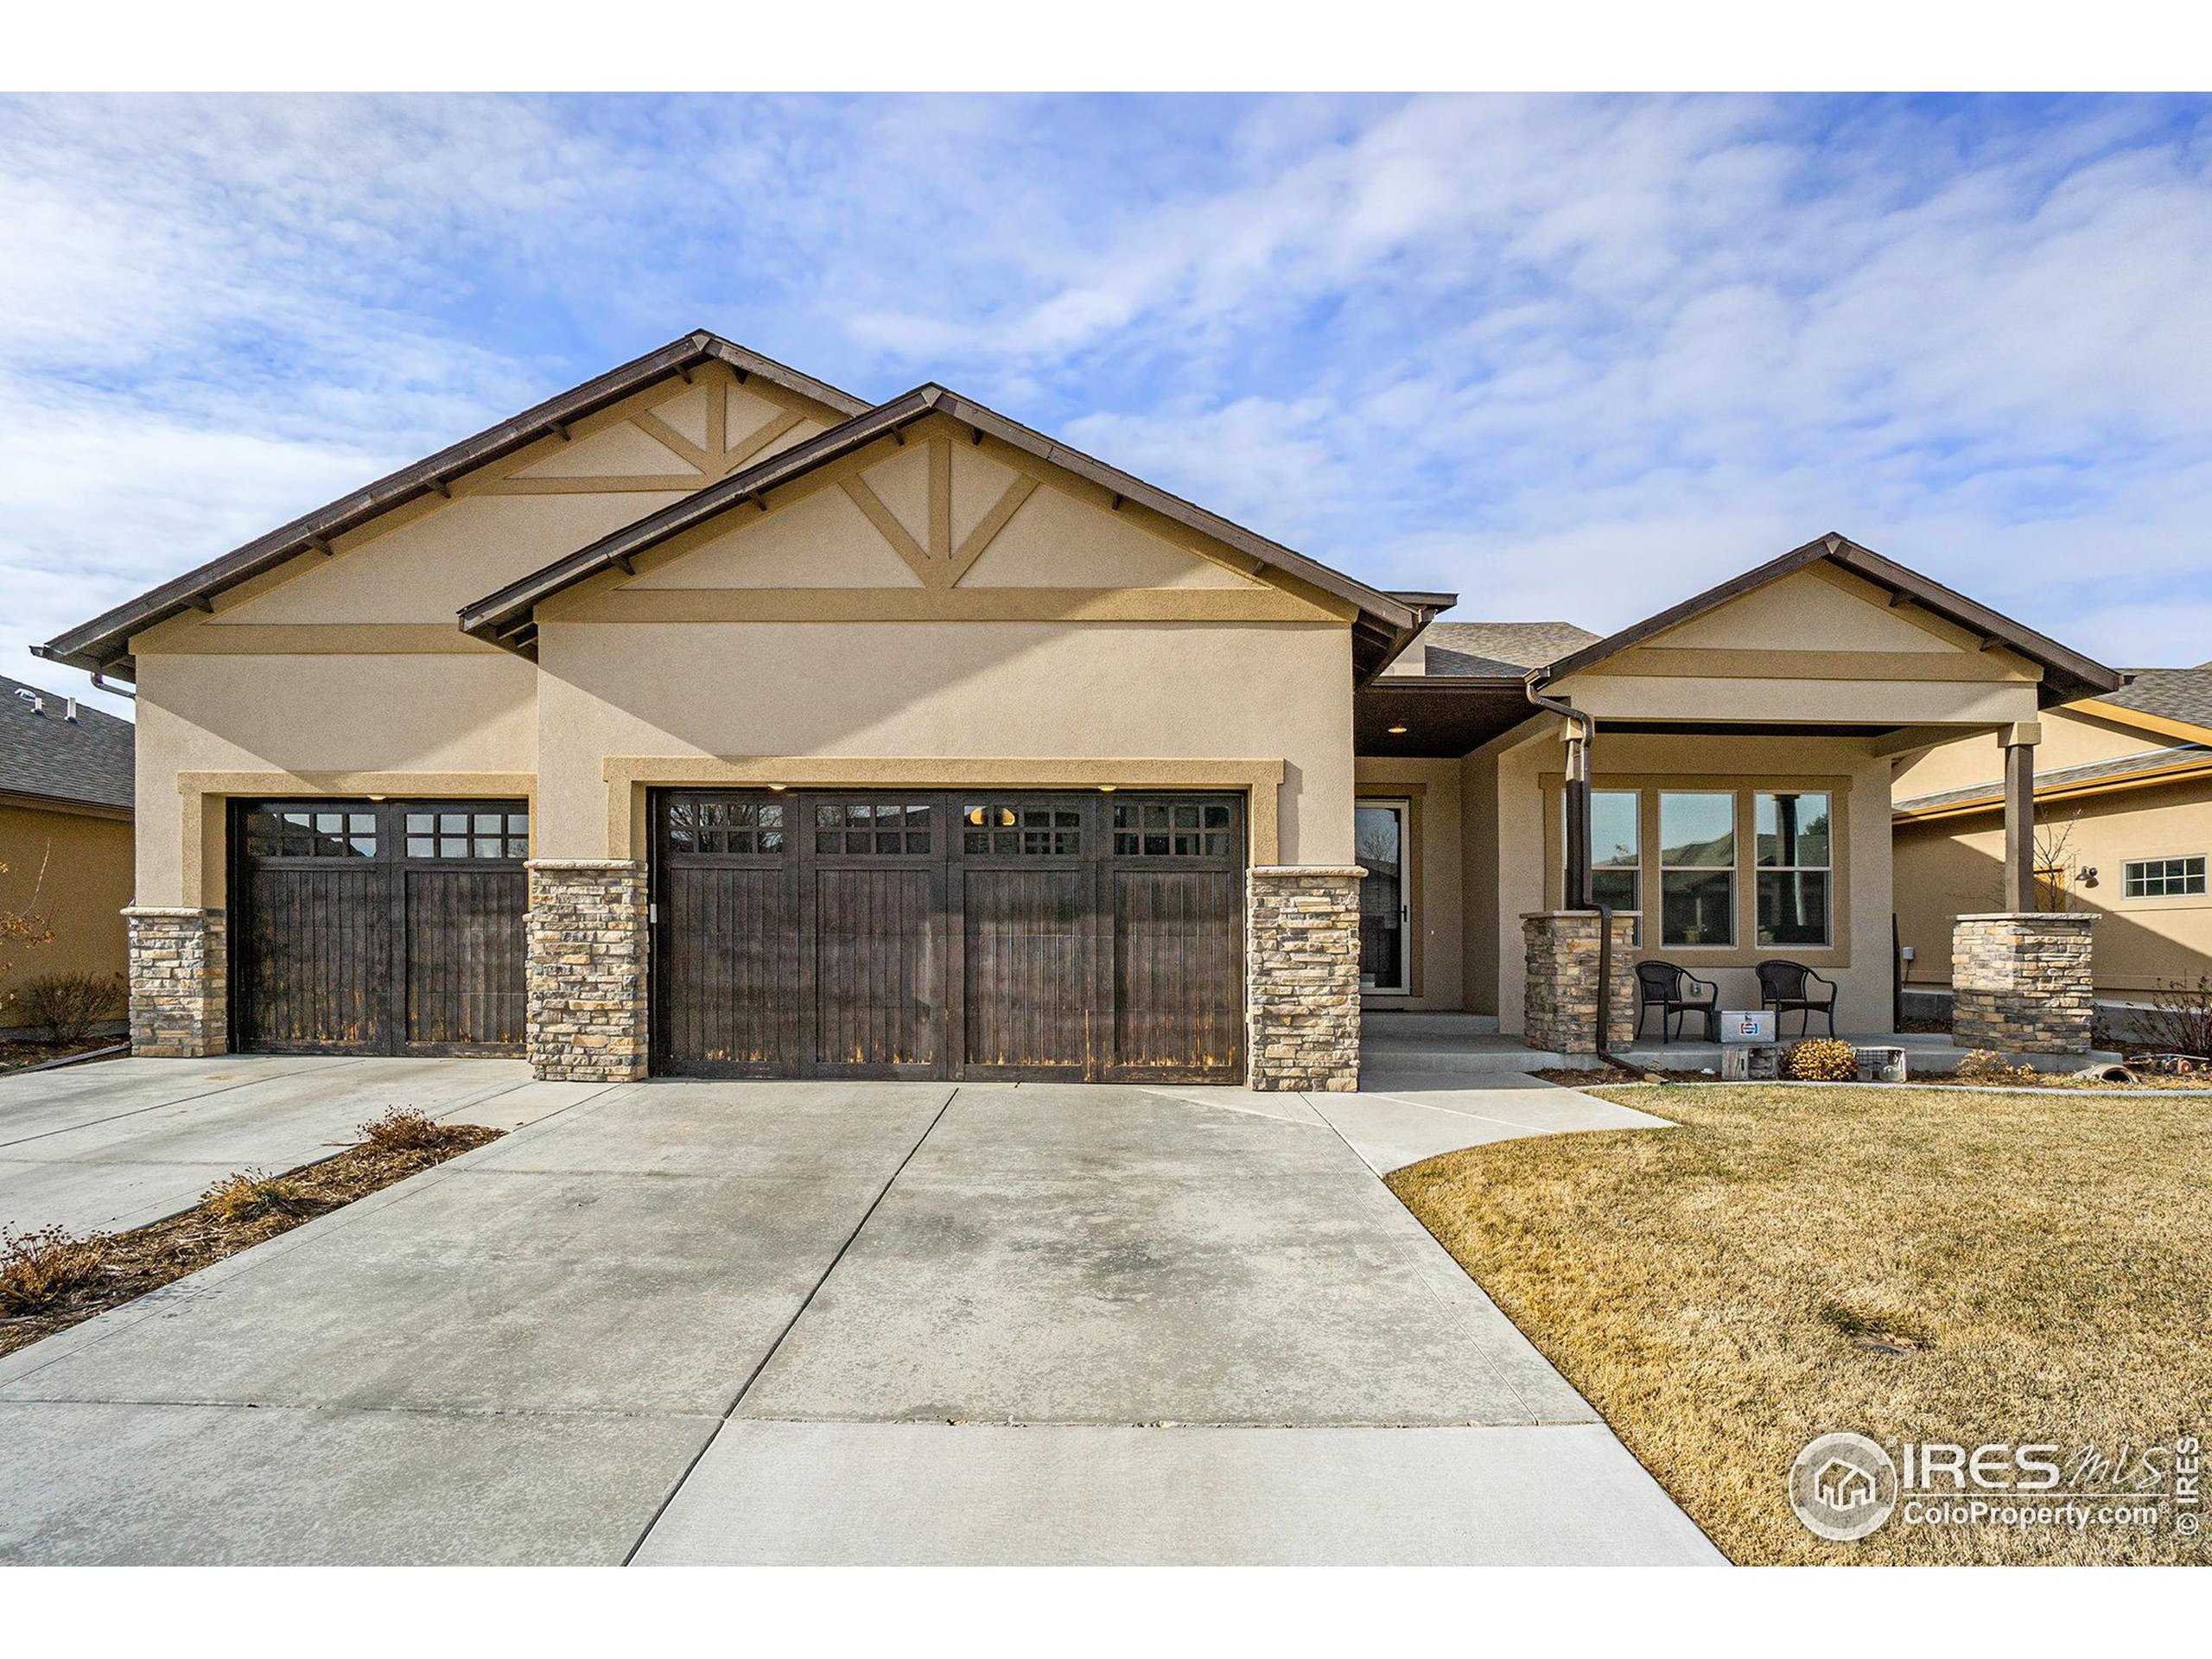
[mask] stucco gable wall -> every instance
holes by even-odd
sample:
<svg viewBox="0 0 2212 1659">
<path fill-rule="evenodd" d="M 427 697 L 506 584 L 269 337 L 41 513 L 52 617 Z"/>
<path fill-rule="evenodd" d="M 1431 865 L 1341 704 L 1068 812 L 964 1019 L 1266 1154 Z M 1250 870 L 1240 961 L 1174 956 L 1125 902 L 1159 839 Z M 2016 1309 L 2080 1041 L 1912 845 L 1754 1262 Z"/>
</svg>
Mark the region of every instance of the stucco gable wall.
<svg viewBox="0 0 2212 1659">
<path fill-rule="evenodd" d="M 1550 689 L 1603 720 L 1707 720 L 1906 727 L 1998 725 L 2036 718 L 2039 667 L 2004 649 L 1983 650 L 1975 637 L 1912 606 L 1891 606 L 1886 591 L 1826 565 L 1814 565 L 1764 585 L 1554 683 Z"/>
<path fill-rule="evenodd" d="M 1036 761 L 1039 785 L 1054 782 L 1058 761 L 1280 762 L 1286 775 L 1274 802 L 1280 859 L 1343 863 L 1351 854 L 1351 634 L 1348 618 L 1306 594 L 1258 582 L 1160 531 L 1141 509 L 991 443 L 977 447 L 952 423 L 926 421 L 802 480 L 637 556 L 634 575 L 609 570 L 539 607 L 541 851 L 552 857 L 642 851 L 642 795 L 626 800 L 607 775 L 640 760 L 788 760 L 791 783 L 819 777 L 920 780 L 934 762 Z"/>
</svg>

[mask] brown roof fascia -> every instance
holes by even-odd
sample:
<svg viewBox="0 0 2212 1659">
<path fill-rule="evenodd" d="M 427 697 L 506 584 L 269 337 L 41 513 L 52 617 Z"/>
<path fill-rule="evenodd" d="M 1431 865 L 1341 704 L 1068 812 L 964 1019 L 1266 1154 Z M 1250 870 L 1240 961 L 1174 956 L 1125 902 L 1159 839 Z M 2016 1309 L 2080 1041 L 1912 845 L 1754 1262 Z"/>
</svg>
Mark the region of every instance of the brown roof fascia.
<svg viewBox="0 0 2212 1659">
<path fill-rule="evenodd" d="M 710 360 L 723 361 L 746 379 L 755 375 L 851 417 L 869 407 L 861 399 L 702 329 L 691 333 L 323 506 L 33 649 L 35 655 L 86 670 L 130 675 L 128 638 L 238 583 L 253 577 L 425 493 L 441 492 L 454 478 L 521 449 L 666 376 Z"/>
<path fill-rule="evenodd" d="M 1549 681 L 1566 677 L 1779 578 L 1825 559 L 1938 616 L 2042 665 L 2046 672 L 2038 687 L 2038 704 L 2046 707 L 2118 688 L 2124 682 L 2121 674 L 1833 531 L 1556 661 L 1536 672 Z"/>
<path fill-rule="evenodd" d="M 757 499 L 810 470 L 936 412 L 1090 481 L 1123 500 L 1137 503 L 1253 558 L 1258 564 L 1298 578 L 1359 608 L 1363 635 L 1370 643 L 1357 662 L 1363 684 L 1405 647 L 1425 621 L 1421 611 L 1017 423 L 935 384 L 927 384 L 695 493 L 472 603 L 459 613 L 462 631 L 514 649 L 537 603 L 550 594 L 634 556 L 749 499 Z"/>
</svg>

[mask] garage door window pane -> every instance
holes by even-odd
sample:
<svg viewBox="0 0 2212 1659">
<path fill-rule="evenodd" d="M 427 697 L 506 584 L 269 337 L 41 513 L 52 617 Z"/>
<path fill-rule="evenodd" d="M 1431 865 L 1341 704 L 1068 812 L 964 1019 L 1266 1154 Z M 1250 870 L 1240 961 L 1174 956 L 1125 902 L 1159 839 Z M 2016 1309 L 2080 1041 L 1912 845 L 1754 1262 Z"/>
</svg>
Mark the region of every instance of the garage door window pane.
<svg viewBox="0 0 2212 1659">
<path fill-rule="evenodd" d="M 1114 853 L 1121 856 L 1166 857 L 1228 857 L 1235 851 L 1230 808 L 1223 804 L 1130 801 L 1116 801 L 1111 810 Z"/>
</svg>

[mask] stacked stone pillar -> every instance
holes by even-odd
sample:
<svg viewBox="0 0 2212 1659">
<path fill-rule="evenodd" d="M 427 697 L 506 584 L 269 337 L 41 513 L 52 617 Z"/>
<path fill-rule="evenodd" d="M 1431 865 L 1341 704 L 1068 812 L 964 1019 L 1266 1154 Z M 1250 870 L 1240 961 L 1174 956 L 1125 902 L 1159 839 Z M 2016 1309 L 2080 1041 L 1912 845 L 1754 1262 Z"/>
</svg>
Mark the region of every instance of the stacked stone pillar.
<svg viewBox="0 0 2212 1659">
<path fill-rule="evenodd" d="M 1963 1048 L 2065 1055 L 2085 1054 L 2091 1047 L 2094 1015 L 2092 944 L 2093 914 L 2082 912 L 2007 912 L 1958 916 L 1955 922 L 1952 957 L 1955 1043 Z"/>
<path fill-rule="evenodd" d="M 620 1081 L 643 1077 L 648 1065 L 647 977 L 647 880 L 643 864 L 626 860 L 533 860 L 528 865 L 531 892 L 527 937 L 527 1052 L 536 1077 L 552 1081 Z"/>
<path fill-rule="evenodd" d="M 1365 873 L 1357 867 L 1262 866 L 1249 869 L 1246 961 L 1249 1087 L 1258 1090 L 1351 1091 L 1357 1090 L 1360 1041 L 1359 884 Z"/>
<path fill-rule="evenodd" d="M 1599 950 L 1601 916 L 1598 911 L 1561 910 L 1526 913 L 1522 918 L 1526 957 L 1525 1041 L 1533 1049 L 1572 1055 L 1599 1052 Z M 1609 1049 L 1622 1048 L 1632 1041 L 1637 1008 L 1632 949 L 1635 918 L 1623 912 L 1613 916 L 1611 958 Z"/>
<path fill-rule="evenodd" d="M 128 969 L 130 1040 L 133 1055 L 156 1058 L 202 1058 L 228 1052 L 226 920 L 222 910 L 133 906 L 124 911 L 128 924 Z"/>
</svg>

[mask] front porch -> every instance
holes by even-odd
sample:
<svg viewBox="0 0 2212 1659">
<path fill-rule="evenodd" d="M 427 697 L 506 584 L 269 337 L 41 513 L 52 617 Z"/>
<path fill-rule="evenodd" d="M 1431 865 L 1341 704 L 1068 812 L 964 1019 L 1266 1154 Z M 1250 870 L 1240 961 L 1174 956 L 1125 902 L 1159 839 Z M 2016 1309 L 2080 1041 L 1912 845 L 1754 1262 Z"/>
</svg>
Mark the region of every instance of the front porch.
<svg viewBox="0 0 2212 1659">
<path fill-rule="evenodd" d="M 2079 1067 L 2088 1057 L 2092 1014 L 2087 918 L 2036 912 L 2032 795 L 2009 790 L 2003 880 L 1955 898 L 1961 979 L 1955 1039 L 1895 1033 L 1896 953 L 1890 825 L 1893 773 L 1900 760 L 1972 731 L 1998 736 L 2014 782 L 2031 772 L 2040 709 L 2116 683 L 2113 672 L 1847 541 L 1830 536 L 1604 639 L 1559 624 L 1434 623 L 1355 697 L 1356 860 L 1366 873 L 1359 899 L 1363 1013 L 1481 1016 L 1483 1027 L 1398 1027 L 1414 1054 L 1527 1055 L 1526 1070 L 1600 1050 L 1599 982 L 1611 988 L 1611 1047 L 1670 1069 L 1719 1066 L 1719 1045 L 1636 1041 L 1637 964 L 1681 971 L 1722 1009 L 1758 1008 L 1809 970 L 1840 1033 L 1904 1049 L 1915 1070 L 1943 1073 L 1969 1050 L 2037 1051 L 2045 1069 Z M 1616 918 L 1601 946 L 1596 921 L 1601 905 Z M 1386 1055 L 1397 1041 L 1389 1025 L 1373 1025 Z"/>
</svg>

